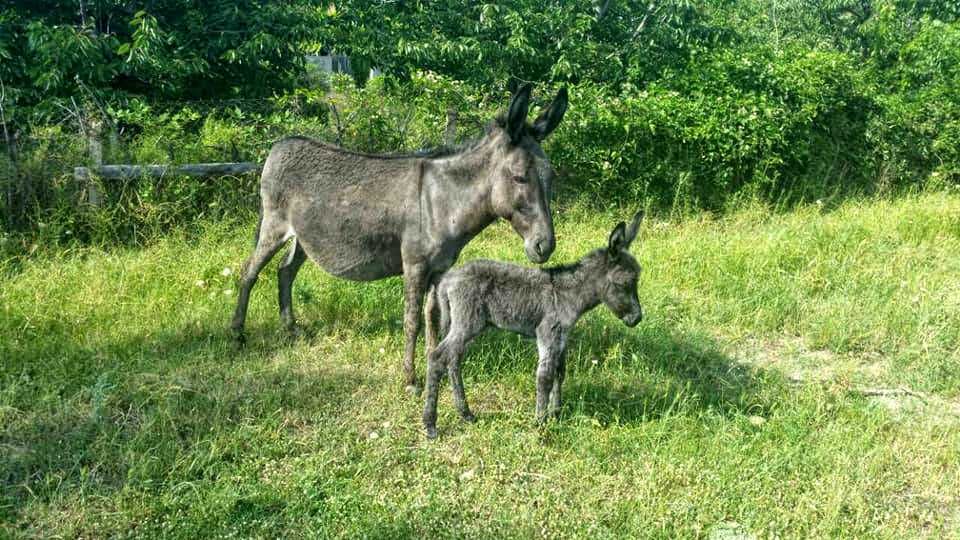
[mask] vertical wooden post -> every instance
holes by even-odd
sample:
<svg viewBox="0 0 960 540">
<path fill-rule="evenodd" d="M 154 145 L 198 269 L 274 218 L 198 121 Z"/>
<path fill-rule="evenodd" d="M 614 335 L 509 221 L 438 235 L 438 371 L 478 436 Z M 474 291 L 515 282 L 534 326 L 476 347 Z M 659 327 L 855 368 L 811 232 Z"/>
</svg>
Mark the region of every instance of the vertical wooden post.
<svg viewBox="0 0 960 540">
<path fill-rule="evenodd" d="M 101 138 L 102 132 L 102 122 L 98 119 L 92 116 L 87 119 L 85 128 L 89 154 L 91 162 L 91 170 L 97 170 L 103 163 L 103 146 Z M 86 186 L 88 201 L 93 207 L 100 207 L 102 202 L 102 195 L 99 188 L 95 180 L 95 175 L 87 174 Z"/>
<path fill-rule="evenodd" d="M 5 97 L 5 86 L 0 78 L 0 126 L 2 129 L 5 145 L 9 156 L 10 164 L 10 177 L 2 184 L 5 184 L 4 195 L 6 199 L 7 229 L 13 228 L 19 210 L 14 208 L 14 202 L 17 195 L 17 189 L 20 184 L 17 160 L 17 140 L 18 132 L 15 132 L 12 137 L 8 130 L 4 107 Z"/>
<path fill-rule="evenodd" d="M 447 146 L 451 146 L 455 144 L 456 140 L 456 128 L 458 113 L 457 109 L 454 107 L 450 107 L 447 111 L 447 122 L 443 142 Z"/>
<path fill-rule="evenodd" d="M 18 133 L 14 133 L 12 137 L 7 130 L 5 121 L 3 123 L 4 141 L 10 162 L 10 176 L 3 182 L 4 186 L 5 205 L 6 209 L 7 228 L 11 230 L 17 221 L 24 219 L 25 208 L 25 204 L 17 205 L 18 199 L 24 200 L 26 194 L 17 192 L 22 190 L 21 181 L 18 168 L 17 143 Z"/>
</svg>

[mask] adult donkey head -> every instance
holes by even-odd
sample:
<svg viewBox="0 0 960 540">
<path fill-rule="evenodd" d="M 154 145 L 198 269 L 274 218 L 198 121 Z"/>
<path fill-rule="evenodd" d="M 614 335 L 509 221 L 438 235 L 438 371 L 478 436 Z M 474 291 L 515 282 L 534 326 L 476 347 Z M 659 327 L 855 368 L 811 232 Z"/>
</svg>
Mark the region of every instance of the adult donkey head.
<svg viewBox="0 0 960 540">
<path fill-rule="evenodd" d="M 555 239 L 550 207 L 554 169 L 539 144 L 557 127 L 563 117 L 568 104 L 566 88 L 560 90 L 550 105 L 544 109 L 531 125 L 527 120 L 531 90 L 531 85 L 525 85 L 512 97 L 508 110 L 491 124 L 487 137 L 495 146 L 494 166 L 491 170 L 491 206 L 496 215 L 509 221 L 514 229 L 524 240 L 525 252 L 530 261 L 540 264 L 548 260 L 555 247 Z"/>
</svg>

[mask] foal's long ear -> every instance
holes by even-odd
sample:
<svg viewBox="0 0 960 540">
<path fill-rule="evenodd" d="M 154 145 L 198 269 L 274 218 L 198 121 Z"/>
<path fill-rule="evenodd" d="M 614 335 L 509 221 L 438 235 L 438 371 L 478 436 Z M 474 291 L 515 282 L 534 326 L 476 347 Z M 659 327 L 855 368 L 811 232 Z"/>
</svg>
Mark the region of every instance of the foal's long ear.
<svg viewBox="0 0 960 540">
<path fill-rule="evenodd" d="M 643 211 L 641 210 L 636 213 L 630 225 L 626 230 L 625 239 L 626 242 L 625 249 L 629 249 L 630 246 L 636 237 L 639 229 L 639 226 L 643 218 Z"/>
<path fill-rule="evenodd" d="M 521 139 L 526 128 L 526 123 L 529 107 L 529 101 L 532 89 L 532 85 L 528 83 L 519 89 L 512 99 L 509 107 L 507 116 L 506 129 L 513 143 L 518 143 Z"/>
<path fill-rule="evenodd" d="M 626 239 L 625 222 L 619 222 L 615 227 L 610 234 L 608 242 L 608 257 L 615 260 L 626 246 Z"/>
<path fill-rule="evenodd" d="M 566 87 L 560 89 L 550 106 L 544 109 L 534 122 L 533 127 L 533 136 L 539 141 L 545 139 L 558 125 L 562 119 L 568 107 L 568 96 Z"/>
</svg>

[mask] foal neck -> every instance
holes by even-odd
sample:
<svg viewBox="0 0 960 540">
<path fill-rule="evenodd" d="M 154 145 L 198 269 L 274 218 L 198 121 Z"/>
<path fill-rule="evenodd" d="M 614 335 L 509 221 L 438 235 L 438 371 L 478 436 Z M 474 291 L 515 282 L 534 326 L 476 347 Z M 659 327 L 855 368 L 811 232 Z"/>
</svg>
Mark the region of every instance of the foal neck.
<svg viewBox="0 0 960 540">
<path fill-rule="evenodd" d="M 604 275 L 594 259 L 596 254 L 591 253 L 577 262 L 570 265 L 552 268 L 544 270 L 550 274 L 552 285 L 556 294 L 557 302 L 581 315 L 598 305 L 601 301 L 602 282 Z"/>
</svg>

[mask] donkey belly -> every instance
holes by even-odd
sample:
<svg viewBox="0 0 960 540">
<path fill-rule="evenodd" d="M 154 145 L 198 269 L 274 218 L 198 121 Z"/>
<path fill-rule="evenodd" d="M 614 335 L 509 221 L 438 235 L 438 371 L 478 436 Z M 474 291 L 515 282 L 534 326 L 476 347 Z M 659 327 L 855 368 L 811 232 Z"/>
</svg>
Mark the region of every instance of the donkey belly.
<svg viewBox="0 0 960 540">
<path fill-rule="evenodd" d="M 401 241 L 399 231 L 389 227 L 391 220 L 385 216 L 367 216 L 350 213 L 333 212 L 328 209 L 316 209 L 293 220 L 295 236 L 309 257 L 326 271 L 335 276 L 356 281 L 370 281 L 402 274 Z"/>
</svg>

